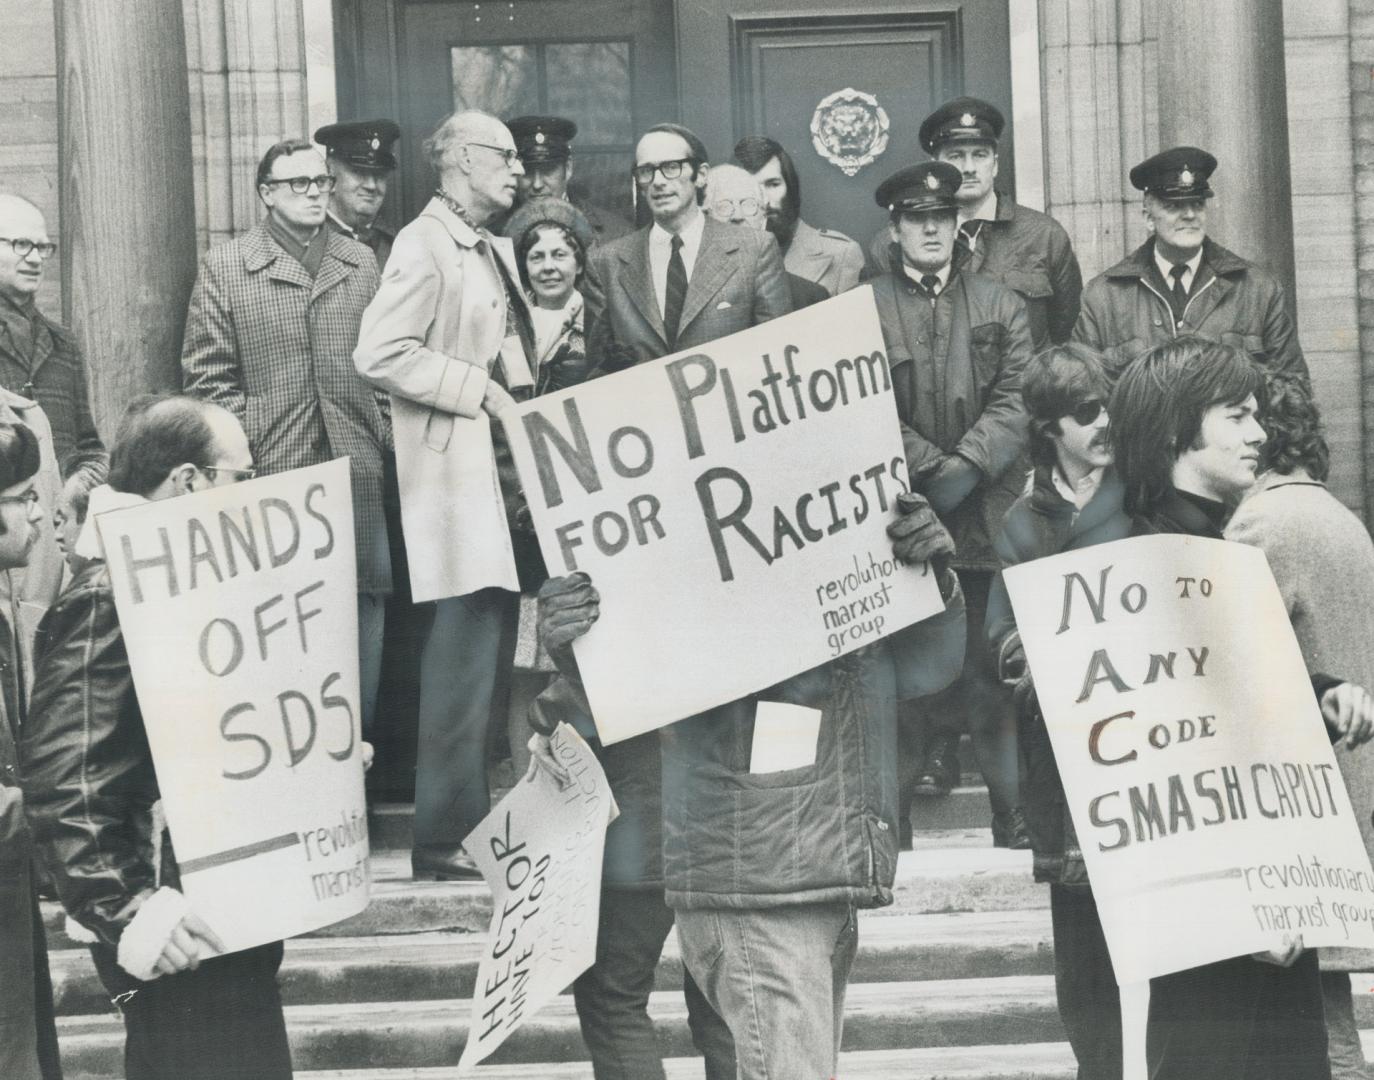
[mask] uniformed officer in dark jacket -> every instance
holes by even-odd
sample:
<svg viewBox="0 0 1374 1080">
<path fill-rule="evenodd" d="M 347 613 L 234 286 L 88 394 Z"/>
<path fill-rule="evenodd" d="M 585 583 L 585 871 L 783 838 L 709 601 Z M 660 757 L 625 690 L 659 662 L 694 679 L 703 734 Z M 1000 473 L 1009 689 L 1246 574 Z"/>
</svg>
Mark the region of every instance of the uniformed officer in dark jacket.
<svg viewBox="0 0 1374 1080">
<path fill-rule="evenodd" d="M 1144 193 L 1143 213 L 1152 236 L 1129 256 L 1094 279 L 1085 290 L 1081 314 L 1073 338 L 1102 351 L 1113 376 L 1141 354 L 1176 337 L 1190 335 L 1236 347 L 1268 371 L 1283 371 L 1306 378 L 1307 369 L 1282 285 L 1275 277 L 1206 237 L 1207 202 L 1214 195 L 1208 181 L 1218 163 L 1211 153 L 1192 147 L 1175 147 L 1150 157 L 1130 170 L 1131 185 Z"/>
<path fill-rule="evenodd" d="M 328 205 L 327 220 L 331 228 L 368 246 L 376 257 L 379 271 L 384 270 L 395 235 L 377 222 L 387 191 L 391 174 L 398 164 L 391 148 L 400 135 L 399 127 L 391 120 L 379 119 L 331 124 L 320 128 L 314 133 L 314 141 L 326 148 L 328 168 L 337 181 Z"/>
<path fill-rule="evenodd" d="M 872 282 L 890 367 L 913 489 L 925 495 L 955 537 L 954 563 L 968 607 L 969 636 L 963 674 L 951 688 L 920 704 L 916 712 L 928 725 L 925 761 L 914 777 L 903 766 L 903 807 L 914 793 L 943 794 L 958 780 L 957 742 L 960 728 L 967 723 L 992 802 L 994 842 L 1002 846 L 1026 847 L 1029 842 L 1019 807 L 1014 715 L 1008 693 L 998 680 L 981 633 L 989 585 L 1000 563 L 991 543 L 1006 512 L 1024 488 L 1028 474 L 1026 417 L 1020 391 L 1020 375 L 1033 350 L 1025 304 L 1013 290 L 966 268 L 967 253 L 955 258 L 960 170 L 944 162 L 926 162 L 900 171 L 877 188 L 877 202 L 889 211 L 897 268 Z M 904 717 L 904 731 L 911 732 L 914 718 Z"/>
<path fill-rule="evenodd" d="M 517 178 L 517 193 L 512 212 L 532 198 L 551 197 L 573 202 L 591 224 L 597 243 L 603 243 L 634 231 L 634 226 L 620 215 L 584 200 L 572 200 L 567 193 L 573 170 L 571 144 L 578 130 L 574 122 L 566 118 L 551 116 L 522 116 L 507 122 L 524 168 L 524 175 Z M 498 233 L 504 221 L 490 226 Z"/>
<path fill-rule="evenodd" d="M 998 143 L 1006 121 L 994 105 L 973 97 L 959 97 L 944 104 L 927 117 L 919 129 L 920 144 L 933 157 L 960 169 L 962 182 L 957 195 L 960 244 L 970 250 L 968 269 L 982 273 L 1017 292 L 1025 303 L 1035 349 L 1068 341 L 1078 316 L 1083 277 L 1066 231 L 1052 217 L 1016 203 L 994 187 L 998 171 Z M 888 270 L 894 253 L 885 228 L 870 243 L 870 256 L 879 271 Z"/>
</svg>

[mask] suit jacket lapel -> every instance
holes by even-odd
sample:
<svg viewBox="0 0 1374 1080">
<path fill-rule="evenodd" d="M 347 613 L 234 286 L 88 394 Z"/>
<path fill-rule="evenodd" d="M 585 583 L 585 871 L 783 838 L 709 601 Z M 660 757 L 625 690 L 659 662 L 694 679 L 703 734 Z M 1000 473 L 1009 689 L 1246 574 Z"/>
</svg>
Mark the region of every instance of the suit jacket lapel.
<svg viewBox="0 0 1374 1080">
<path fill-rule="evenodd" d="M 639 231 L 631 248 L 620 255 L 622 265 L 619 272 L 619 280 L 627 295 L 649 325 L 664 343 L 668 344 L 662 316 L 654 289 L 649 254 L 650 227 Z M 685 318 L 678 325 L 685 325 Z"/>
<path fill-rule="evenodd" d="M 735 271 L 735 260 L 727 257 L 738 250 L 738 242 L 726 237 L 724 228 L 708 217 L 705 224 L 701 244 L 697 254 L 684 303 L 679 328 L 679 337 L 725 281 Z"/>
<path fill-rule="evenodd" d="M 312 304 L 323 294 L 344 280 L 357 265 L 357 261 L 349 250 L 349 246 L 343 235 L 330 228 L 327 238 L 328 246 L 318 274 L 314 280 L 309 300 Z"/>
</svg>

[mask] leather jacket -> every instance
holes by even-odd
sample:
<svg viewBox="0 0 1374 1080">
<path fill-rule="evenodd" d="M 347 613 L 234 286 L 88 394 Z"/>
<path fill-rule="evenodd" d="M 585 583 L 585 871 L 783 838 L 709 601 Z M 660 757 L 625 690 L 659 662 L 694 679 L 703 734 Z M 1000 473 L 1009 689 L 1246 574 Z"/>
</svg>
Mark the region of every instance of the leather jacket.
<svg viewBox="0 0 1374 1080">
<path fill-rule="evenodd" d="M 21 782 L 34 839 L 52 873 L 62 903 L 72 917 L 112 947 L 141 904 L 160 884 L 178 886 L 175 865 L 154 811 L 160 795 L 105 562 L 96 559 L 77 573 L 39 626 L 31 707 L 21 743 Z"/>
<path fill-rule="evenodd" d="M 1150 349 L 1186 334 L 1229 345 L 1246 353 L 1267 372 L 1282 372 L 1306 378 L 1308 373 L 1284 290 L 1276 278 L 1209 239 L 1203 241 L 1203 259 L 1180 325 L 1176 327 L 1154 259 L 1153 238 L 1089 283 L 1083 295 L 1080 317 L 1073 338 L 1102 352 L 1113 379 L 1130 362 Z"/>
</svg>

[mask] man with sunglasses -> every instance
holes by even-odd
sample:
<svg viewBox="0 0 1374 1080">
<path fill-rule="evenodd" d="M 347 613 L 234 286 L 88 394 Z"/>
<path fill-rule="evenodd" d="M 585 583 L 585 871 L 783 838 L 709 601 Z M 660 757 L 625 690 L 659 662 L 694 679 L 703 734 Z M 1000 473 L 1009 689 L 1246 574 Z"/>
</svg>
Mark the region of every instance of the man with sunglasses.
<svg viewBox="0 0 1374 1080">
<path fill-rule="evenodd" d="M 103 477 L 106 454 L 91 411 L 84 359 L 73 335 L 40 312 L 35 303 L 49 263 L 58 250 L 47 231 L 44 215 L 34 204 L 15 194 L 0 193 L 0 386 L 42 406 L 51 425 L 54 446 L 63 478 L 85 469 Z"/>
<path fill-rule="evenodd" d="M 1032 850 L 1035 881 L 1049 884 L 1058 1008 L 1083 1080 L 1120 1076 L 1121 1058 L 1119 1001 L 1114 974 L 1045 723 L 1039 708 L 1005 585 L 1000 574 L 992 582 L 984 630 L 1004 684 L 1014 687 L 1024 803 Z M 1114 468 L 1106 399 L 1111 387 L 1100 355 L 1085 345 L 1071 343 L 1042 350 L 1025 367 L 1021 391 L 1029 419 L 1033 485 L 1008 511 L 994 545 L 1004 567 L 1129 537 L 1133 525 L 1124 510 L 1122 484 Z"/>
<path fill-rule="evenodd" d="M 607 371 L 702 345 L 792 311 L 778 245 L 770 234 L 710 220 L 701 209 L 709 168 L 707 149 L 696 134 L 678 124 L 664 123 L 650 128 L 637 144 L 632 175 L 639 199 L 647 203 L 653 220 L 649 226 L 594 249 L 589 264 L 606 293 L 604 307 L 594 314 L 588 332 L 588 356 Z"/>
<path fill-rule="evenodd" d="M 267 211 L 265 220 L 236 239 L 211 249 L 205 256 L 189 306 L 182 350 L 183 385 L 187 393 L 225 407 L 242 423 L 259 470 L 268 475 L 343 457 L 350 457 L 358 574 L 360 679 L 364 731 L 370 731 L 381 660 L 385 599 L 392 585 L 382 494 L 384 419 L 372 388 L 357 375 L 351 360 L 362 317 L 379 284 L 376 260 L 366 246 L 324 225 L 329 196 L 336 184 L 320 151 L 303 138 L 276 143 L 265 154 L 257 170 L 257 192 Z"/>
</svg>

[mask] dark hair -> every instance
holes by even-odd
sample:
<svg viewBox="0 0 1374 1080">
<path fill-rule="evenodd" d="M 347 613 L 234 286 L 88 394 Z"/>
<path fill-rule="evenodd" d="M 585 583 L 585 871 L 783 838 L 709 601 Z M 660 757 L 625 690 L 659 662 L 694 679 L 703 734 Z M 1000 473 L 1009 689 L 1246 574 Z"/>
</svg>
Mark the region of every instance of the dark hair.
<svg viewBox="0 0 1374 1080">
<path fill-rule="evenodd" d="M 37 438 L 31 429 L 23 423 L 0 421 L 0 491 L 27 481 L 36 475 L 40 466 L 40 452 Z M 4 522 L 0 517 L 0 535 L 8 530 Z"/>
<path fill-rule="evenodd" d="M 186 395 L 165 394 L 140 396 L 131 402 L 120 421 L 111 453 L 108 480 L 109 486 L 117 491 L 147 496 L 166 479 L 171 470 L 184 463 L 203 467 L 212 465 L 216 454 L 215 436 L 207 418 L 212 405 Z"/>
<path fill-rule="evenodd" d="M 795 164 L 787 151 L 775 140 L 766 136 L 746 136 L 736 143 L 734 149 L 734 160 L 749 172 L 756 173 L 775 158 L 779 161 L 780 172 L 786 184 L 787 192 L 783 206 L 794 215 L 800 215 L 800 181 Z"/>
<path fill-rule="evenodd" d="M 685 126 L 674 123 L 666 122 L 651 126 L 644 133 L 645 135 L 653 133 L 668 133 L 678 136 L 688 145 L 691 162 L 693 166 L 693 178 L 696 177 L 700 165 L 709 163 L 709 157 L 707 149 L 703 141 L 695 133 Z"/>
<path fill-rule="evenodd" d="M 91 468 L 83 468 L 72 474 L 64 483 L 59 497 L 69 502 L 76 524 L 84 524 L 86 518 L 91 490 L 103 481 L 103 477 Z"/>
<path fill-rule="evenodd" d="M 259 187 L 271 179 L 271 171 L 275 161 L 284 156 L 303 151 L 313 151 L 317 148 L 308 140 L 301 138 L 281 140 L 274 144 L 265 152 L 257 168 L 256 183 Z"/>
<path fill-rule="evenodd" d="M 1264 377 L 1246 355 L 1229 346 L 1186 335 L 1152 349 L 1128 365 L 1117 382 L 1109 403 L 1116 467 L 1124 485 L 1126 511 L 1133 515 L 1148 515 L 1173 488 L 1171 471 L 1181 452 L 1197 446 L 1204 414 L 1214 406 L 1240 404 L 1253 394 L 1263 407 Z"/>
<path fill-rule="evenodd" d="M 1025 367 L 1022 377 L 1022 395 L 1029 421 L 1031 458 L 1037 464 L 1053 464 L 1057 458 L 1052 436 L 1060 433 L 1059 421 L 1077 406 L 1090 400 L 1100 400 L 1105 404 L 1110 393 L 1110 386 L 1101 354 L 1086 345 L 1071 342 L 1049 347 L 1034 355 Z"/>
<path fill-rule="evenodd" d="M 1330 463 L 1329 447 L 1322 432 L 1320 412 L 1313 398 L 1307 380 L 1299 376 L 1277 373 L 1269 376 L 1266 386 L 1266 398 L 1263 425 L 1268 437 L 1260 452 L 1261 467 L 1285 475 L 1302 468 L 1314 479 L 1323 482 L 1329 477 Z"/>
<path fill-rule="evenodd" d="M 553 231 L 561 235 L 573 252 L 577 268 L 576 280 L 580 282 L 585 267 L 585 253 L 582 245 L 571 229 L 559 222 L 551 220 L 542 220 L 534 223 L 522 234 L 516 247 L 517 266 L 522 283 L 528 289 L 530 285 L 526 262 L 528 254 L 538 241 L 540 234 L 545 231 Z"/>
</svg>

